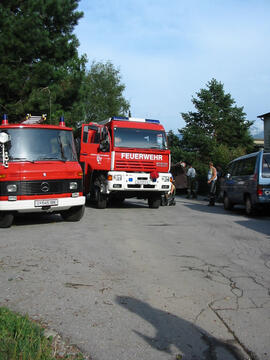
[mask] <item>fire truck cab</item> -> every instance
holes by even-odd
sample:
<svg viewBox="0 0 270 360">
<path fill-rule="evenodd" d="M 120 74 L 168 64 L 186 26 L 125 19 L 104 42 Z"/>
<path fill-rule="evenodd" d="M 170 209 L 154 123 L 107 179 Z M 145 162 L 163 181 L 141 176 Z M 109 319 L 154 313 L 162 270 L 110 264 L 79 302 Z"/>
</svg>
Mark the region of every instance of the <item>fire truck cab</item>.
<svg viewBox="0 0 270 360">
<path fill-rule="evenodd" d="M 147 199 L 150 208 L 158 208 L 160 204 L 161 195 L 168 194 L 171 188 L 172 177 L 169 172 L 170 164 L 170 152 L 167 147 L 167 141 L 164 128 L 158 120 L 131 118 L 113 117 L 99 123 L 95 123 L 83 124 L 75 133 L 75 142 L 80 162 L 84 172 L 84 191 L 85 195 L 89 195 L 91 199 L 95 200 L 98 208 L 105 208 L 109 200 L 113 202 L 121 202 L 126 198 L 136 197 L 138 198 Z"/>
<path fill-rule="evenodd" d="M 83 194 L 83 173 L 77 159 L 72 129 L 65 126 L 64 120 L 62 117 L 58 126 L 42 124 L 44 117 L 33 118 L 28 116 L 21 124 L 9 124 L 5 115 L 0 128 L 0 227 L 7 227 L 11 226 L 15 214 L 36 212 L 47 213 L 60 213 L 66 221 L 79 221 L 84 214 L 85 198 Z"/>
</svg>

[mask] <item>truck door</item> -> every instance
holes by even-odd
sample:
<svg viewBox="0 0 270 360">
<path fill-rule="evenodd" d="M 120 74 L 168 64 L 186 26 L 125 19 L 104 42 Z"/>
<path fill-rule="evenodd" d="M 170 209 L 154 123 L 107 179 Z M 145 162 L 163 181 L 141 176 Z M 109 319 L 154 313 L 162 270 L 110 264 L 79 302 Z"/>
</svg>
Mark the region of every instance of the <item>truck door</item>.
<svg viewBox="0 0 270 360">
<path fill-rule="evenodd" d="M 108 132 L 106 127 L 95 125 L 86 125 L 86 124 L 82 126 L 81 141 L 80 158 L 80 162 L 84 163 L 85 169 L 86 172 L 96 170 L 110 170 L 110 149 L 111 145 L 110 136 Z"/>
</svg>

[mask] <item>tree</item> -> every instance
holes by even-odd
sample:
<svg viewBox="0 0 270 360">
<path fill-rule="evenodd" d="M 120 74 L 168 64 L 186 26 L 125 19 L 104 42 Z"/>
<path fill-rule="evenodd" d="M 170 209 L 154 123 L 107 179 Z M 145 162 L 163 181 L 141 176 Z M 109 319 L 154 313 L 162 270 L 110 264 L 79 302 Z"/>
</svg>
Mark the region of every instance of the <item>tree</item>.
<svg viewBox="0 0 270 360">
<path fill-rule="evenodd" d="M 167 136 L 168 146 L 171 152 L 171 160 L 172 164 L 175 164 L 181 160 L 183 155 L 183 151 L 180 145 L 181 143 L 179 136 L 175 135 L 173 131 L 171 129 L 167 134 Z"/>
<path fill-rule="evenodd" d="M 1 80 L 0 95 L 1 112 L 8 112 L 10 121 L 22 118 L 27 113 L 41 113 L 46 108 L 51 112 L 51 104 L 57 100 L 61 103 L 57 107 L 67 112 L 79 92 L 81 77 L 80 73 L 87 59 L 78 57 L 77 48 L 79 44 L 77 39 L 72 32 L 79 19 L 84 15 L 76 10 L 79 0 L 1 0 L 0 7 L 0 49 L 1 57 L 0 76 Z"/>
<path fill-rule="evenodd" d="M 103 120 L 112 116 L 127 116 L 130 108 L 129 102 L 125 100 L 123 93 L 125 89 L 125 85 L 121 83 L 121 78 L 119 69 L 116 69 L 110 61 L 105 62 L 107 63 L 97 62 L 93 62 L 90 70 L 86 75 L 83 82 L 81 90 L 81 96 L 83 107 L 83 121 L 93 121 L 98 122 Z"/>
<path fill-rule="evenodd" d="M 181 114 L 186 123 L 185 128 L 179 131 L 183 136 L 183 140 L 182 144 L 188 149 L 197 151 L 204 155 L 211 155 L 216 145 L 224 144 L 229 148 L 241 147 L 248 149 L 252 147 L 253 141 L 248 129 L 254 123 L 245 119 L 245 114 L 242 107 L 237 107 L 230 94 L 225 94 L 223 84 L 214 79 L 206 84 L 207 89 L 201 89 L 196 95 L 198 96 L 192 98 L 192 103 L 194 104 L 196 111 Z"/>
</svg>

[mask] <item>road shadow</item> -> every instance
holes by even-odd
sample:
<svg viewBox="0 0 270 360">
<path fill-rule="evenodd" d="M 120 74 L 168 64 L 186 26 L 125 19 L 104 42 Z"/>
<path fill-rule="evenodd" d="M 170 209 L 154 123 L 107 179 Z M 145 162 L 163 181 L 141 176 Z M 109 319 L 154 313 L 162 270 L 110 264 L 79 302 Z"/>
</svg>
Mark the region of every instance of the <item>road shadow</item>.
<svg viewBox="0 0 270 360">
<path fill-rule="evenodd" d="M 135 314 L 152 325 L 155 330 L 155 337 L 150 337 L 134 329 L 131 330 L 152 347 L 157 350 L 170 354 L 173 354 L 170 348 L 173 344 L 180 353 L 176 358 L 188 360 L 215 360 L 219 359 L 228 360 L 244 360 L 245 358 L 240 350 L 233 342 L 220 340 L 214 337 L 201 328 L 184 319 L 178 317 L 170 313 L 153 307 L 147 303 L 137 299 L 127 296 L 116 296 L 116 302 L 127 310 Z M 218 354 L 222 354 L 222 357 L 218 357 Z M 254 356 L 249 359 L 256 359 Z"/>
<path fill-rule="evenodd" d="M 239 224 L 250 229 L 266 235 L 270 235 L 270 231 L 269 220 L 270 220 L 269 213 L 263 212 L 259 212 L 255 215 L 251 217 L 246 215 L 245 210 L 243 206 L 236 206 L 231 210 L 224 210 L 223 205 L 224 204 L 218 203 L 214 206 L 207 206 L 207 201 L 198 200 L 192 200 L 180 198 L 176 201 L 180 204 L 187 207 L 192 210 L 207 213 L 220 215 L 230 217 L 232 218 L 232 222 Z M 239 216 L 239 218 L 245 218 L 245 220 L 236 220 L 234 216 Z"/>
<path fill-rule="evenodd" d="M 16 214 L 14 218 L 13 225 L 11 226 L 16 226 L 35 225 L 39 225 L 44 224 L 64 222 L 60 214 L 52 214 L 32 213 L 27 213 L 25 214 Z"/>
<path fill-rule="evenodd" d="M 107 208 L 109 209 L 111 208 L 120 209 L 124 209 L 131 208 L 129 209 L 144 208 L 149 208 L 147 201 L 142 201 L 135 199 L 126 199 L 125 201 L 121 203 L 113 202 L 108 202 Z M 91 201 L 87 201 L 86 203 L 86 207 L 91 208 L 97 208 L 96 203 Z"/>
<path fill-rule="evenodd" d="M 269 220 L 263 219 L 251 219 L 250 217 L 249 221 L 243 221 L 239 220 L 234 222 L 249 229 L 257 232 L 261 233 L 270 237 L 270 227 Z"/>
</svg>

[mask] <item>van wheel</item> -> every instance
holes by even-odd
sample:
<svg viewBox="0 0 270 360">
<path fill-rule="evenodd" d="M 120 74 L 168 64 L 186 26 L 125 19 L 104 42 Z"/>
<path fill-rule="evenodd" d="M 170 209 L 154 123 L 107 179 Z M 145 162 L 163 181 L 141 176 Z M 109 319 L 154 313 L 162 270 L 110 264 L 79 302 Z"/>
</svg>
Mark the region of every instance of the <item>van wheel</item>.
<svg viewBox="0 0 270 360">
<path fill-rule="evenodd" d="M 160 198 L 158 197 L 159 198 L 154 197 L 150 197 L 149 199 L 148 197 L 148 202 L 149 208 L 155 208 L 155 209 L 159 208 L 160 204 Z"/>
<path fill-rule="evenodd" d="M 0 212 L 0 228 L 7 228 L 11 226 L 13 222 L 14 219 L 14 215 L 9 213 Z"/>
<path fill-rule="evenodd" d="M 246 196 L 245 201 L 245 209 L 246 215 L 250 216 L 255 214 L 255 209 L 253 205 L 252 204 L 250 196 Z"/>
<path fill-rule="evenodd" d="M 82 206 L 78 206 L 72 207 L 69 209 L 61 212 L 61 215 L 64 220 L 70 222 L 76 222 L 80 220 L 83 216 L 85 210 L 85 206 L 83 204 Z"/>
<path fill-rule="evenodd" d="M 97 208 L 100 209 L 105 209 L 107 206 L 107 195 L 100 192 L 100 190 L 98 189 L 96 194 Z"/>
<path fill-rule="evenodd" d="M 223 201 L 224 205 L 224 209 L 227 210 L 231 210 L 233 207 L 233 205 L 229 198 L 227 194 L 225 194 L 224 197 Z"/>
</svg>

